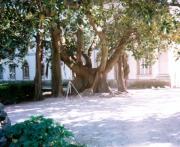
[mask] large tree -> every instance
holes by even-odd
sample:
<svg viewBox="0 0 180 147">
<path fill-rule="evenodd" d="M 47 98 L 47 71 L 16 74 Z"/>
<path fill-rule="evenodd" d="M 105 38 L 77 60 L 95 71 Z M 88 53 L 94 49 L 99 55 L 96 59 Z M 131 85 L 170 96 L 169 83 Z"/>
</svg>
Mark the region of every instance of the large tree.
<svg viewBox="0 0 180 147">
<path fill-rule="evenodd" d="M 179 23 L 169 12 L 169 5 L 180 7 L 178 3 L 174 1 L 172 3 L 168 3 L 165 1 L 133 0 L 134 1 L 124 0 L 102 0 L 98 1 L 84 0 L 83 1 L 79 0 L 56 0 L 50 1 L 44 0 L 38 1 L 34 0 L 34 1 L 25 0 L 17 3 L 17 8 L 21 13 L 25 14 L 22 22 L 19 22 L 23 29 L 24 26 L 28 33 L 34 31 L 28 29 L 33 28 L 37 34 L 37 53 L 36 51 L 37 59 L 37 82 L 37 93 L 39 93 L 41 89 L 40 85 L 41 83 L 41 74 L 39 74 L 41 69 L 40 60 L 42 52 L 43 42 L 42 43 L 43 34 L 47 32 L 51 38 L 52 50 L 52 78 L 53 96 L 60 96 L 62 93 L 60 60 L 63 60 L 69 67 L 75 75 L 74 83 L 80 92 L 86 89 L 95 92 L 107 92 L 109 89 L 106 78 L 107 74 L 118 61 L 125 51 L 127 50 L 132 52 L 136 59 L 144 57 L 150 62 L 151 62 L 157 50 L 161 48 L 160 45 L 165 44 L 171 39 L 176 39 L 174 34 L 178 34 L 177 30 L 178 30 Z M 98 51 L 97 66 L 93 67 L 91 61 L 93 50 Z M 3 4 L 15 3 L 17 1 L 3 1 Z M 30 28 L 25 26 L 24 22 L 29 21 Z M 15 24 L 16 28 L 18 24 L 12 23 L 12 15 L 10 21 L 11 25 Z M 12 29 L 6 29 L 9 25 L 4 25 L 6 32 Z M 23 34 L 22 29 L 20 29 L 20 36 Z M 3 21 L 3 25 L 9 22 Z M 23 18 L 21 15 L 16 18 Z M 6 14 L 3 18 L 7 18 Z M 14 29 L 19 31 L 19 28 Z M 1 36 L 6 36 L 1 33 Z M 5 11 L 6 10 L 1 9 L 1 11 Z M 19 33 L 12 33 L 16 35 Z M 21 44 L 17 44 L 21 47 Z"/>
<path fill-rule="evenodd" d="M 51 44 L 52 60 L 52 94 L 56 97 L 62 95 L 62 88 L 61 84 L 62 82 L 61 78 L 60 57 L 60 27 L 58 24 L 60 21 L 60 13 L 63 8 L 61 1 L 45 1 L 47 0 L 33 1 L 26 0 L 19 2 L 20 1 L 6 0 L 1 2 L 1 21 L 3 22 L 1 26 L 2 32 L 1 30 L 2 41 L 1 46 L 3 46 L 0 51 L 1 55 L 1 58 L 5 58 L 10 56 L 17 55 L 15 50 L 18 50 L 21 56 L 26 55 L 27 51 L 29 47 L 29 42 L 35 40 L 36 52 L 36 70 L 34 82 L 35 86 L 35 95 L 34 97 L 36 101 L 42 99 L 42 62 L 43 54 L 45 46 L 46 39 L 51 38 L 52 46 Z"/>
<path fill-rule="evenodd" d="M 7 1 L 0 1 L 0 59 L 4 59 L 7 58 L 12 59 L 15 57 L 23 57 L 27 52 L 28 48 L 27 48 L 31 35 L 32 35 L 29 30 L 32 29 L 31 26 L 31 22 L 25 18 L 27 17 L 23 11 L 22 13 L 20 9 L 16 9 L 16 7 L 13 2 Z"/>
<path fill-rule="evenodd" d="M 151 62 L 157 50 L 161 49 L 159 45 L 165 44 L 171 39 L 169 33 L 171 34 L 177 33 L 176 30 L 178 23 L 169 12 L 169 4 L 164 1 L 151 1 L 145 0 L 131 1 L 127 0 L 107 1 L 103 1 L 95 2 L 86 0 L 69 4 L 69 9 L 71 9 L 71 13 L 67 13 L 64 17 L 71 21 L 75 19 L 76 24 L 77 26 L 74 30 L 69 32 L 75 25 L 73 24 L 69 27 L 64 28 L 66 36 L 66 44 L 62 47 L 61 57 L 63 61 L 67 64 L 76 75 L 74 82 L 75 86 L 81 91 L 87 89 L 94 92 L 105 92 L 109 91 L 107 82 L 106 77 L 108 73 L 117 62 L 125 50 L 130 50 L 137 59 L 143 57 L 147 58 L 147 61 Z M 98 48 L 99 53 L 98 66 L 94 68 L 88 64 L 91 60 L 91 54 L 87 54 L 92 49 L 91 42 L 88 48 L 80 42 L 84 42 L 84 38 L 89 36 L 85 33 L 90 30 L 89 40 L 92 40 L 92 38 L 96 38 L 96 49 Z M 80 37 L 79 30 L 83 33 L 84 37 Z M 83 57 L 83 61 L 79 60 Z M 178 4 L 174 2 L 173 5 Z M 81 17 L 76 17 L 79 15 Z"/>
<path fill-rule="evenodd" d="M 20 2 L 16 1 L 15 1 L 6 0 L 2 1 L 0 6 L 1 14 L 1 20 L 2 22 L 0 27 L 1 31 L 0 35 L 1 37 L 0 50 L 1 54 L 1 58 L 9 58 L 12 60 L 16 57 L 20 57 L 22 60 L 27 53 L 30 46 L 30 44 L 35 44 L 36 48 L 36 72 L 34 82 L 35 87 L 35 91 L 34 100 L 38 100 L 42 99 L 42 83 L 41 66 L 43 47 L 43 33 L 42 31 L 44 27 L 42 16 L 43 8 L 41 2 L 37 2 L 35 1 L 31 2 L 31 6 L 29 1 L 24 1 Z M 34 39 L 36 43 L 31 43 L 33 42 Z"/>
</svg>

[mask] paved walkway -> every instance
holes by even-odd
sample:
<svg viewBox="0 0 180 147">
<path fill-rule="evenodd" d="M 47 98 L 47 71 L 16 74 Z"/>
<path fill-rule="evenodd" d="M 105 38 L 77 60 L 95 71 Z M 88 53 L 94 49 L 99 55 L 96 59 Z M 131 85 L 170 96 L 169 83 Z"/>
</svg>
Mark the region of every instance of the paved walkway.
<svg viewBox="0 0 180 147">
<path fill-rule="evenodd" d="M 180 147 L 180 89 L 148 89 L 146 90 L 131 90 L 128 95 L 116 97 L 99 97 L 89 98 L 85 97 L 81 99 L 80 98 L 76 98 L 68 100 L 56 99 L 46 99 L 46 100 L 34 103 L 27 103 L 9 106 L 5 108 L 11 120 L 14 123 L 22 121 L 32 115 L 44 115 L 64 124 L 65 126 L 73 131 L 77 137 L 77 140 L 91 147 Z"/>
</svg>

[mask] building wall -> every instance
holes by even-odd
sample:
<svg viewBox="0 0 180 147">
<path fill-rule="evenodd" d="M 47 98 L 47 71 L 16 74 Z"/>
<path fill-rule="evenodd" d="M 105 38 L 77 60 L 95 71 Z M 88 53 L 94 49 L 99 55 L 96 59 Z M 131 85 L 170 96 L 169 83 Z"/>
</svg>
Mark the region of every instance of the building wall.
<svg viewBox="0 0 180 147">
<path fill-rule="evenodd" d="M 170 80 L 169 63 L 169 53 L 167 52 L 163 52 L 161 55 L 160 53 L 158 58 L 153 65 L 151 65 L 150 69 L 150 73 L 148 74 L 138 74 L 137 71 L 138 69 L 137 62 L 131 55 L 130 59 L 131 57 L 130 61 L 132 62 L 129 63 L 130 67 L 130 72 L 129 79 L 149 79 Z M 139 66 L 141 66 L 140 64 Z M 137 66 L 134 66 L 135 65 Z"/>
<path fill-rule="evenodd" d="M 128 55 L 128 63 L 130 68 L 129 79 L 137 79 L 138 78 L 137 75 L 137 62 L 132 56 L 130 52 Z"/>
<path fill-rule="evenodd" d="M 149 74 L 142 74 L 142 72 L 138 70 L 142 69 L 143 68 L 139 66 L 142 66 L 140 62 L 139 64 L 132 55 L 130 52 L 128 55 L 128 63 L 130 67 L 129 80 L 131 82 L 139 80 L 161 80 L 166 81 L 170 83 L 171 81 L 171 75 L 170 70 L 171 64 L 172 64 L 170 60 L 172 55 L 169 51 L 167 52 L 163 52 L 161 55 L 160 53 L 157 61 L 150 67 L 149 72 L 150 70 Z M 108 79 L 113 80 L 111 79 L 115 79 L 115 72 L 114 67 L 111 72 L 108 75 Z M 179 64 L 180 66 L 180 61 Z M 180 82 L 180 79 L 179 80 Z"/>
<path fill-rule="evenodd" d="M 180 48 L 180 44 L 173 44 L 172 43 L 171 48 L 169 51 L 169 71 L 171 82 L 171 87 L 180 87 L 180 58 L 177 58 L 177 50 L 178 52 Z"/>
<path fill-rule="evenodd" d="M 15 64 L 17 65 L 15 69 L 15 71 L 16 75 L 15 80 L 34 80 L 36 68 L 35 57 L 35 50 L 31 49 L 22 61 L 19 61 L 16 57 L 13 61 L 5 60 L 1 61 L 0 64 L 2 64 L 3 68 L 3 79 L 0 79 L 0 81 L 5 81 L 12 80 L 11 78 L 10 80 L 10 76 L 9 65 L 11 64 Z M 62 79 L 72 79 L 72 73 L 70 69 L 62 62 L 61 61 Z M 29 78 L 27 79 L 23 79 L 23 72 L 22 65 L 23 67 L 23 60 L 27 62 L 29 66 Z M 47 66 L 46 62 L 44 60 L 44 75 L 42 77 L 43 80 L 51 80 L 51 65 L 49 65 L 48 71 L 48 75 L 45 75 Z"/>
<path fill-rule="evenodd" d="M 172 60 L 174 61 L 174 59 L 172 59 L 172 52 L 171 51 L 167 51 L 162 53 L 161 53 L 156 61 L 151 67 L 151 73 L 149 74 L 139 74 L 138 71 L 139 66 L 137 62 L 134 57 L 133 57 L 131 53 L 128 53 L 128 63 L 130 67 L 129 80 L 129 81 L 146 80 L 146 79 L 149 80 L 153 79 L 158 80 L 163 80 L 168 82 L 171 83 L 171 72 L 169 72 L 173 70 L 171 69 L 172 65 Z M 114 66 L 112 70 L 108 73 L 107 78 L 109 80 L 115 80 L 116 75 L 115 66 Z M 97 54 L 97 51 L 95 51 L 92 56 L 93 66 L 93 67 L 97 67 L 97 63 L 95 62 Z M 179 63 L 179 68 L 180 66 L 180 61 Z M 179 79 L 179 84 L 180 82 L 180 77 Z M 179 73 L 180 75 L 180 72 Z"/>
<path fill-rule="evenodd" d="M 131 54 L 129 54 L 128 61 L 128 63 L 130 67 L 129 80 L 133 80 L 150 79 L 156 79 L 168 81 L 170 82 L 172 87 L 180 87 L 180 60 L 176 61 L 174 56 L 173 55 L 173 50 L 169 50 L 169 51 L 159 54 L 159 57 L 157 61 L 152 65 L 151 70 L 151 74 L 147 74 L 143 75 L 142 74 L 138 74 L 138 66 L 137 61 L 133 58 Z M 30 76 L 28 80 L 34 80 L 35 72 L 35 50 L 31 49 L 28 53 L 26 57 L 23 59 L 28 62 L 29 68 L 29 76 Z M 16 68 L 16 80 L 23 80 L 22 62 L 18 62 L 18 60 L 16 59 L 9 63 L 14 63 L 18 65 Z M 62 79 L 72 79 L 72 73 L 70 69 L 62 62 L 61 63 L 62 75 Z M 5 63 L 8 60 L 4 60 L 0 62 L 0 64 L 3 64 L 3 69 L 4 67 L 3 74 L 3 80 L 10 80 L 9 71 L 9 64 Z M 94 68 L 98 66 L 98 62 L 97 64 L 96 59 L 98 52 L 96 49 L 96 51 L 92 53 L 92 64 Z M 115 74 L 115 68 L 113 68 L 109 73 L 107 77 L 110 81 L 115 79 L 116 72 Z M 43 80 L 51 80 L 51 65 L 49 65 L 48 74 L 47 76 L 43 76 Z M 44 70 L 46 70 L 46 63 L 44 60 L 45 66 Z"/>
</svg>

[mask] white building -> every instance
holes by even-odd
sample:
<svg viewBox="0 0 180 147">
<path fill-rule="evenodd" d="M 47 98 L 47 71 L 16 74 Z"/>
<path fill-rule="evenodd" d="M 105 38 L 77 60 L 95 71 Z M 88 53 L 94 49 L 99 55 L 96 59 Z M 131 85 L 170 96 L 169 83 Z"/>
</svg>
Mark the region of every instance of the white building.
<svg viewBox="0 0 180 147">
<path fill-rule="evenodd" d="M 129 53 L 129 56 L 128 61 L 130 66 L 129 81 L 133 82 L 134 81 L 145 79 L 149 80 L 153 79 L 157 80 L 161 80 L 169 82 L 170 86 L 173 87 L 180 87 L 180 62 L 179 60 L 175 61 L 172 50 L 170 50 L 161 54 L 160 54 L 158 59 L 155 63 L 155 64 L 146 68 L 143 64 L 144 60 L 138 61 L 136 61 Z M 28 53 L 23 62 L 19 62 L 15 59 L 12 61 L 7 63 L 7 60 L 0 61 L 0 81 L 17 80 L 34 80 L 35 72 L 35 51 L 31 49 Z M 62 62 L 61 64 L 62 74 L 62 78 L 65 79 L 71 80 L 72 78 L 72 73 L 70 69 Z M 51 72 L 50 67 L 47 71 L 47 67 L 46 62 L 43 67 L 43 80 L 50 80 L 51 78 Z M 97 67 L 96 57 L 97 53 L 98 52 L 93 52 L 92 57 L 92 63 L 93 67 Z M 108 79 L 111 80 L 115 79 L 115 73 L 114 68 L 108 75 Z"/>
<path fill-rule="evenodd" d="M 129 83 L 142 80 L 156 80 L 168 82 L 170 87 L 180 87 L 180 60 L 176 60 L 175 54 L 173 49 L 171 49 L 167 51 L 160 54 L 159 54 L 158 58 L 154 64 L 152 65 L 147 67 L 143 66 L 144 64 L 144 60 L 142 60 L 138 61 L 134 59 L 131 54 L 129 54 L 128 59 L 128 63 L 130 67 L 129 79 Z M 113 69 L 108 75 L 108 79 L 112 80 L 115 76 L 115 72 Z M 176 45 L 176 49 L 179 47 L 180 49 L 180 46 L 177 47 Z"/>
<path fill-rule="evenodd" d="M 1 60 L 0 63 L 0 81 L 20 81 L 24 80 L 25 81 L 30 80 L 34 80 L 36 68 L 35 57 L 35 50 L 33 49 L 29 49 L 28 53 L 25 57 L 21 63 L 18 59 L 15 58 L 13 61 L 5 60 Z M 45 80 L 51 80 L 51 68 L 49 64 L 49 66 L 44 62 L 43 66 L 42 64 L 43 69 L 42 76 L 43 74 L 42 79 Z M 72 77 L 72 73 L 68 67 L 62 62 L 61 61 L 62 77 L 64 79 L 71 79 Z M 48 66 L 48 71 L 47 69 Z"/>
</svg>

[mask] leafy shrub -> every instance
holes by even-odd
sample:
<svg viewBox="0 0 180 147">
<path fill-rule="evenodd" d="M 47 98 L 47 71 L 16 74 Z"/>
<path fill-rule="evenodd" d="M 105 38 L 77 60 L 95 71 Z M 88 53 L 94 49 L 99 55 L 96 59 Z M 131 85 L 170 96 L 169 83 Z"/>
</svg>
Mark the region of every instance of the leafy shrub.
<svg viewBox="0 0 180 147">
<path fill-rule="evenodd" d="M 32 100 L 32 99 L 34 95 L 34 86 L 33 82 L 10 82 L 6 83 L 1 83 L 0 86 L 0 101 L 4 104 L 9 104 L 16 103 L 24 101 L 28 101 Z"/>
<path fill-rule="evenodd" d="M 74 140 L 72 132 L 68 131 L 65 127 L 57 123 L 56 123 L 51 119 L 47 119 L 42 116 L 38 116 L 34 117 L 30 117 L 32 118 L 21 123 L 16 124 L 8 128 L 6 132 L 7 144 L 7 146 L 14 147 L 81 147 L 84 146 L 79 144 Z"/>
<path fill-rule="evenodd" d="M 17 103 L 25 101 L 32 101 L 34 96 L 34 82 L 32 81 L 1 81 L 0 84 L 0 102 L 4 104 L 10 104 Z M 43 81 L 42 84 L 43 87 L 42 88 L 43 92 L 50 91 L 51 91 L 51 81 Z M 64 88 L 65 89 L 66 89 L 68 84 L 69 80 L 63 80 L 62 84 Z"/>
</svg>

